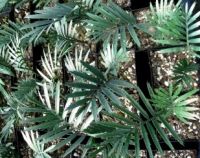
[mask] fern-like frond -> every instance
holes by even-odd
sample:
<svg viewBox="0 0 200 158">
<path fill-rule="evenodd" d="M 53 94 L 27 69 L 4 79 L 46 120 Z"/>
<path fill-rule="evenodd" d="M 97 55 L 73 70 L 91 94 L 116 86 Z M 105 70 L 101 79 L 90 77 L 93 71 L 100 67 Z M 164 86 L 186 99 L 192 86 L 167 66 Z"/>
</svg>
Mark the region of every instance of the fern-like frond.
<svg viewBox="0 0 200 158">
<path fill-rule="evenodd" d="M 66 97 L 70 98 L 72 97 L 78 99 L 73 103 L 67 107 L 67 110 L 75 110 L 76 114 L 75 116 L 82 116 L 82 120 L 86 114 L 90 111 L 91 111 L 91 116 L 88 121 L 90 122 L 84 121 L 86 122 L 82 125 L 82 129 L 86 128 L 94 119 L 95 121 L 99 120 L 99 112 L 103 109 L 104 109 L 108 112 L 112 112 L 112 108 L 109 104 L 110 100 L 111 101 L 121 106 L 121 102 L 119 98 L 124 96 L 126 92 L 125 92 L 124 88 L 131 88 L 132 86 L 133 85 L 125 81 L 112 79 L 111 80 L 107 80 L 103 73 L 98 69 L 84 62 L 81 62 L 82 64 L 87 70 L 86 72 L 71 71 L 72 75 L 74 75 L 76 79 L 74 82 L 68 83 L 66 85 L 73 88 L 73 92 Z"/>
<path fill-rule="evenodd" d="M 20 109 L 21 113 L 29 114 L 22 117 L 22 122 L 27 126 L 26 133 L 23 134 L 25 139 L 29 145 L 32 145 L 32 149 L 39 154 L 47 154 L 52 153 L 57 150 L 65 146 L 69 147 L 68 148 L 63 155 L 63 158 L 69 154 L 82 143 L 86 136 L 81 136 L 78 131 L 73 131 L 67 122 L 68 114 L 64 108 L 63 102 L 61 99 L 61 84 L 59 81 L 55 84 L 48 85 L 45 83 L 42 84 L 41 90 L 39 94 L 40 101 L 34 99 L 30 99 L 29 104 L 35 104 L 35 107 L 32 107 L 24 105 Z M 37 137 L 30 136 L 34 138 L 30 138 L 28 131 L 36 131 L 41 130 L 45 131 L 44 134 L 36 138 Z M 55 140 L 57 143 L 50 145 L 46 149 L 42 148 L 46 144 Z M 33 117 L 31 114 L 36 112 L 38 113 L 37 117 Z M 68 102 L 65 104 L 69 104 Z M 43 152 L 38 152 L 41 151 Z"/>
<path fill-rule="evenodd" d="M 55 112 L 58 116 L 60 112 L 60 109 L 63 107 L 60 107 L 60 87 L 61 83 L 58 81 L 56 84 L 55 88 L 54 90 L 53 86 L 51 90 L 51 84 L 49 87 L 45 82 L 42 86 L 43 90 L 43 96 L 39 91 L 39 94 L 40 98 L 44 105 L 47 105 L 48 109 L 51 110 L 55 111 Z M 53 97 L 55 102 L 53 103 L 51 103 L 51 100 L 53 100 L 49 98 Z M 49 90 L 53 91 L 50 93 Z M 55 90 L 55 93 L 54 91 Z"/>
<path fill-rule="evenodd" d="M 42 10 L 36 10 L 34 15 L 28 15 L 27 18 L 30 19 L 37 19 L 37 21 L 33 23 L 25 25 L 22 29 L 33 29 L 29 33 L 24 36 L 24 38 L 27 37 L 31 36 L 30 41 L 34 41 L 33 40 L 37 41 L 37 40 L 41 35 L 42 33 L 46 31 L 48 32 L 53 25 L 57 22 L 63 19 L 63 17 L 66 17 L 67 21 L 65 22 L 68 22 L 77 17 L 78 16 L 76 13 L 76 9 L 74 4 L 58 4 L 53 7 L 44 7 L 44 9 Z"/>
<path fill-rule="evenodd" d="M 36 91 L 37 87 L 36 80 L 34 79 L 29 79 L 25 80 L 21 80 L 18 84 L 15 91 L 12 93 L 13 97 L 14 97 L 19 101 L 24 102 L 28 100 L 28 98 L 30 98 Z"/>
<path fill-rule="evenodd" d="M 10 59 L 9 51 L 6 47 L 2 47 L 0 50 L 0 73 L 2 74 L 11 75 L 9 76 L 14 76 L 14 74 L 13 70 L 14 70 L 11 64 L 10 63 L 9 57 Z"/>
<path fill-rule="evenodd" d="M 150 94 L 152 99 L 153 106 L 154 106 L 159 109 L 165 109 L 167 110 L 167 114 L 166 112 L 165 116 L 174 115 L 179 119 L 185 123 L 187 123 L 189 119 L 190 120 L 194 120 L 199 118 L 199 116 L 195 114 L 194 115 L 194 111 L 198 110 L 198 108 L 193 107 L 188 104 L 190 104 L 196 101 L 196 100 L 191 98 L 191 96 L 195 94 L 198 90 L 195 89 L 185 93 L 186 94 L 181 94 L 183 87 L 180 85 L 176 87 L 172 87 L 174 86 L 171 84 L 168 89 L 158 88 L 160 89 L 155 89 L 155 91 L 151 91 L 153 90 L 149 87 Z"/>
<path fill-rule="evenodd" d="M 182 0 L 179 0 L 177 4 L 174 4 L 174 0 L 156 0 L 155 6 L 155 8 L 151 2 L 150 5 L 151 15 L 150 19 L 151 17 L 151 23 L 155 24 L 153 25 L 158 25 L 160 26 L 165 25 L 168 21 L 170 19 L 174 16 L 176 16 L 178 8 L 180 7 L 181 3 Z"/>
<path fill-rule="evenodd" d="M 58 50 L 59 49 L 55 48 L 53 54 L 52 54 L 49 46 L 46 54 L 44 51 L 44 56 L 41 60 L 43 69 L 44 69 L 44 71 L 38 70 L 38 72 L 44 80 L 45 81 L 49 83 L 52 83 L 58 80 L 61 74 L 61 68 L 60 63 L 61 59 L 60 59 Z"/>
<path fill-rule="evenodd" d="M 12 66 L 11 66 L 9 62 L 8 62 L 3 58 L 0 57 L 0 74 L 4 74 L 12 76 L 14 76 L 14 71 L 12 70 L 14 70 Z"/>
<path fill-rule="evenodd" d="M 16 122 L 17 117 L 16 112 L 13 108 L 12 110 L 12 107 L 6 106 L 5 107 L 1 107 L 0 110 L 1 119 L 3 119 L 5 123 L 0 132 L 0 142 L 6 142 L 12 134 L 14 130 L 14 126 Z"/>
<path fill-rule="evenodd" d="M 155 42 L 159 43 L 159 44 L 172 46 L 173 48 L 168 48 L 160 50 L 161 53 L 176 53 L 185 51 L 185 52 L 194 57 L 195 56 L 199 57 L 198 51 L 199 52 L 200 51 L 200 47 L 198 45 L 200 42 L 200 38 L 198 37 L 200 34 L 198 27 L 199 28 L 200 23 L 198 19 L 199 15 L 200 17 L 200 12 L 194 13 L 194 9 L 197 3 L 193 3 L 191 7 L 188 7 L 188 6 L 187 2 L 184 9 L 179 8 L 179 12 L 174 16 L 170 17 L 170 18 L 165 25 L 156 27 L 159 31 L 157 32 L 162 35 L 162 39 L 155 39 Z M 176 46 L 177 47 L 173 47 L 174 46 Z"/>
<path fill-rule="evenodd" d="M 59 50 L 62 50 L 62 55 L 66 54 L 70 49 L 70 48 L 76 44 L 76 42 L 81 41 L 78 38 L 77 28 L 77 24 L 73 25 L 73 22 L 71 21 L 68 23 L 65 17 L 60 21 L 55 23 L 54 26 L 57 33 L 57 37 L 56 48 L 57 46 Z"/>
<path fill-rule="evenodd" d="M 9 55 L 8 50 L 5 46 L 1 48 L 0 51 L 0 57 L 4 59 L 4 60 L 8 62 L 9 60 Z"/>
<path fill-rule="evenodd" d="M 84 61 L 85 62 L 89 60 L 89 57 L 90 51 L 88 51 L 84 54 L 86 55 L 83 55 L 84 51 L 83 53 L 83 49 L 82 47 L 80 48 L 76 48 L 75 51 L 74 56 L 73 58 L 71 54 L 70 56 L 70 52 L 68 55 L 66 55 L 65 59 L 66 57 L 65 61 L 65 65 L 68 71 L 75 71 L 84 72 L 85 70 L 84 66 L 81 63 L 81 61 Z M 91 65 L 94 65 L 94 62 L 92 62 Z"/>
<path fill-rule="evenodd" d="M 199 65 L 195 63 L 192 63 L 185 59 L 184 59 L 180 61 L 174 66 L 174 67 L 173 71 L 174 75 L 173 79 L 175 80 L 175 84 L 177 85 L 179 84 L 183 84 L 184 86 L 185 87 L 191 89 L 193 84 L 194 82 L 195 84 L 195 80 L 193 79 L 192 74 L 193 72 L 197 72 L 198 68 L 199 70 Z"/>
<path fill-rule="evenodd" d="M 154 110 L 152 105 L 148 99 L 144 95 L 140 89 L 137 86 L 133 87 L 137 90 L 140 97 L 145 106 L 146 111 L 143 106 L 139 103 L 130 95 L 126 94 L 127 99 L 130 101 L 130 105 L 137 109 L 141 115 L 134 113 L 124 106 L 120 106 L 116 104 L 112 104 L 116 110 L 120 110 L 121 113 L 113 113 L 115 112 L 110 113 L 104 112 L 103 114 L 111 118 L 106 121 L 99 122 L 91 124 L 85 131 L 85 132 L 94 137 L 100 138 L 104 139 L 102 143 L 96 144 L 96 151 L 93 151 L 97 154 L 100 152 L 105 152 L 106 147 L 109 146 L 109 150 L 106 157 L 112 156 L 113 153 L 117 157 L 128 157 L 131 150 L 126 146 L 133 145 L 135 148 L 132 150 L 136 152 L 134 156 L 139 158 L 140 148 L 139 141 L 140 139 L 144 140 L 145 145 L 150 157 L 154 158 L 150 142 L 151 139 L 158 150 L 162 155 L 163 151 L 159 143 L 159 138 L 163 139 L 166 144 L 172 149 L 174 149 L 169 139 L 165 130 L 161 126 L 163 123 L 165 127 L 179 143 L 184 144 L 180 138 L 176 133 L 169 123 L 165 120 L 164 116 L 166 112 L 165 110 Z M 116 122 L 111 122 L 112 118 L 118 121 Z"/>
<path fill-rule="evenodd" d="M 19 36 L 18 35 L 17 33 L 15 37 L 12 41 L 11 39 L 11 45 L 9 45 L 7 46 L 9 50 L 8 52 L 9 54 L 9 61 L 10 63 L 15 69 L 16 70 L 20 72 L 24 72 L 26 73 L 31 71 L 30 67 L 27 64 L 25 56 L 25 53 L 23 49 L 20 45 L 21 40 Z"/>
<path fill-rule="evenodd" d="M 1 26 L 0 31 L 0 48 L 4 47 L 6 48 L 11 42 L 12 44 L 12 41 L 16 39 L 16 36 L 19 36 L 19 38 L 23 36 L 24 34 L 25 36 L 26 30 L 21 30 L 22 25 L 20 24 L 9 21 L 8 24 L 5 24 Z M 21 40 L 20 38 L 20 44 L 22 47 L 27 46 L 26 43 L 27 43 L 27 39 Z"/>
<path fill-rule="evenodd" d="M 115 51 L 113 44 L 111 47 L 110 44 L 108 44 L 101 53 L 101 56 L 103 60 L 102 62 L 103 64 L 107 69 L 107 73 L 109 72 L 116 76 L 117 76 L 119 69 L 122 65 L 122 63 L 126 62 L 130 59 L 128 57 L 128 53 L 123 52 L 123 50 L 122 49 L 116 50 Z"/>
<path fill-rule="evenodd" d="M 127 34 L 128 31 L 128 34 L 138 46 L 140 46 L 140 42 L 137 36 L 135 29 L 137 27 L 135 18 L 132 14 L 125 11 L 115 4 L 116 3 L 111 2 L 106 5 L 107 4 L 103 4 L 97 8 L 97 13 L 95 14 L 88 13 L 87 16 L 88 14 L 89 19 L 84 21 L 88 24 L 88 27 L 91 31 L 90 36 L 91 34 L 92 39 L 96 41 L 103 41 L 105 46 L 109 43 L 111 42 L 114 47 L 117 48 L 119 40 L 120 42 L 120 46 L 124 49 L 122 50 L 126 50 Z"/>
<path fill-rule="evenodd" d="M 21 132 L 24 139 L 30 148 L 34 151 L 34 155 L 32 155 L 36 158 L 51 158 L 51 156 L 46 153 L 45 150 L 45 146 L 43 145 L 46 145 L 37 140 L 38 136 L 39 138 L 38 132 L 33 133 L 35 132 L 32 131 L 28 132 L 29 131 L 23 131 Z"/>
</svg>

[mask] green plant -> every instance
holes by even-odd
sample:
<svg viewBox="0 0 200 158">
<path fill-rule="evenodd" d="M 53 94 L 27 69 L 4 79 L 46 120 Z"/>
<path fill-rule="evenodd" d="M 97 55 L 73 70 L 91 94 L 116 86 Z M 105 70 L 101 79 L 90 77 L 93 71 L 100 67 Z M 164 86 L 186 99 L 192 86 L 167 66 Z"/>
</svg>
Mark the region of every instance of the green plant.
<svg viewBox="0 0 200 158">
<path fill-rule="evenodd" d="M 156 1 L 156 6 L 150 5 L 152 17 L 149 24 L 137 22 L 135 15 L 121 8 L 113 2 L 106 2 L 90 0 L 71 1 L 61 4 L 50 0 L 46 1 L 40 1 L 34 0 L 40 10 L 36 10 L 35 14 L 26 16 L 27 20 L 15 23 L 11 22 L 1 26 L 0 35 L 0 74 L 0 91 L 5 101 L 0 107 L 1 117 L 4 121 L 0 134 L 0 140 L 4 143 L 11 139 L 16 126 L 23 126 L 21 132 L 25 141 L 34 153 L 34 157 L 50 158 L 57 151 L 63 151 L 57 157 L 65 157 L 80 148 L 82 158 L 93 157 L 100 155 L 104 158 L 140 157 L 140 142 L 143 140 L 150 157 L 154 157 L 150 142 L 153 142 L 160 154 L 164 153 L 158 141 L 162 140 L 173 150 L 173 146 L 169 138 L 169 132 L 181 145 L 183 142 L 172 126 L 167 120 L 174 116 L 185 123 L 199 118 L 193 113 L 199 109 L 189 106 L 193 101 L 192 97 L 198 90 L 189 90 L 185 93 L 185 85 L 189 85 L 188 81 L 192 81 L 188 73 L 198 68 L 194 63 L 190 63 L 185 59 L 179 62 L 174 68 L 176 84 L 170 83 L 170 87 L 154 89 L 148 84 L 150 98 L 146 97 L 138 86 L 122 79 L 119 68 L 130 60 L 126 51 L 127 45 L 131 42 L 137 47 L 141 47 L 138 31 L 152 35 L 154 41 L 163 45 L 170 45 L 168 49 L 161 50 L 161 52 L 172 52 L 185 51 L 191 55 L 198 56 L 199 46 L 198 29 L 199 23 L 196 19 L 200 13 L 193 14 L 195 3 L 190 7 L 186 4 L 184 10 L 180 2 L 176 4 L 167 0 Z M 43 45 L 43 55 L 39 63 L 41 67 L 35 73 L 27 57 L 30 46 L 37 46 L 38 42 Z M 10 88 L 6 84 L 6 77 L 16 77 L 18 81 L 15 86 Z M 129 91 L 136 90 L 142 102 L 138 101 Z M 67 82 L 63 70 L 67 70 L 71 78 Z M 19 6 L 23 1 L 16 1 L 14 5 Z M 156 32 L 152 32 L 150 28 L 156 28 Z M 96 56 L 100 48 L 101 56 Z M 0 7 L 4 6 L 8 1 L 3 2 Z M 41 79 L 35 78 L 37 72 Z M 174 45 L 180 45 L 175 48 L 170 48 Z M 176 19 L 176 23 L 170 19 Z M 101 43 L 99 48 L 97 42 Z"/>
<path fill-rule="evenodd" d="M 163 36 L 159 37 L 155 37 L 154 41 L 159 44 L 169 46 L 169 48 L 159 50 L 161 51 L 159 52 L 166 53 L 177 53 L 185 51 L 187 53 L 192 57 L 199 57 L 199 45 L 198 47 L 199 40 L 199 36 L 198 38 L 199 32 L 198 28 L 199 26 L 199 21 L 198 19 L 200 12 L 194 12 L 194 11 L 196 4 L 195 2 L 190 6 L 192 7 L 189 7 L 187 2 L 183 7 L 179 2 L 178 5 L 174 6 L 172 10 L 173 11 L 167 12 L 170 13 L 166 15 L 165 14 L 163 19 L 169 19 L 165 23 L 154 27 L 159 31 L 155 34 L 160 34 Z M 162 11 L 166 10 L 172 4 L 164 5 L 168 2 L 166 0 L 165 3 L 161 3 L 160 7 Z M 160 9 L 157 9 L 155 12 L 152 8 L 152 10 L 154 17 L 160 17 Z"/>
<path fill-rule="evenodd" d="M 116 76 L 117 76 L 117 75 L 119 71 L 119 69 L 122 64 L 123 63 L 127 62 L 129 60 L 128 57 L 128 52 L 127 54 L 123 52 L 123 50 L 121 49 L 117 51 L 118 50 L 114 50 L 114 46 L 107 45 L 104 49 L 101 54 L 102 60 L 103 60 L 102 63 L 107 69 L 107 72 L 109 72 Z"/>
<path fill-rule="evenodd" d="M 14 156 L 14 149 L 12 145 L 13 144 L 8 143 L 5 145 L 0 143 L 0 158 L 14 158 L 15 154 Z"/>
<path fill-rule="evenodd" d="M 181 83 L 187 88 L 192 88 L 192 84 L 195 82 L 191 75 L 192 75 L 192 72 L 196 72 L 199 68 L 199 65 L 195 63 L 189 62 L 188 60 L 184 59 L 180 61 L 179 60 L 179 64 L 178 62 L 174 67 L 174 71 L 173 69 L 174 76 L 173 79 L 175 80 L 175 84 L 177 85 Z"/>
<path fill-rule="evenodd" d="M 179 85 L 176 87 L 175 87 L 171 84 L 167 90 L 162 88 L 157 89 L 153 90 L 152 89 L 150 86 L 148 86 L 150 95 L 151 95 L 151 101 L 153 105 L 154 106 L 159 109 L 165 109 L 166 111 L 165 116 L 167 117 L 172 114 L 176 116 L 177 118 L 186 123 L 188 123 L 187 119 L 188 120 L 193 120 L 198 119 L 198 116 L 190 112 L 195 111 L 199 108 L 191 107 L 190 105 L 188 105 L 197 100 L 190 98 L 192 99 L 186 99 L 195 94 L 198 90 L 192 90 L 186 93 L 181 95 L 181 93 L 183 90 L 183 86 Z"/>
<path fill-rule="evenodd" d="M 176 133 L 169 123 L 165 120 L 170 117 L 168 116 L 175 115 L 180 119 L 185 122 L 185 118 L 188 119 L 195 119 L 196 115 L 189 112 L 194 111 L 198 109 L 192 107 L 186 106 L 188 104 L 192 102 L 188 98 L 198 91 L 194 90 L 189 92 L 179 97 L 182 87 L 178 87 L 178 89 L 174 89 L 171 84 L 169 88 L 169 92 L 161 88 L 153 92 L 152 88 L 148 85 L 149 90 L 152 100 L 147 99 L 142 92 L 137 86 L 134 86 L 142 100 L 145 106 L 146 110 L 130 95 L 126 94 L 127 99 L 130 101 L 130 105 L 137 109 L 144 118 L 141 118 L 141 116 L 127 109 L 124 105 L 120 105 L 113 103 L 112 105 L 124 114 L 120 114 L 115 112 L 111 113 L 104 112 L 102 113 L 106 115 L 111 118 L 107 121 L 104 121 L 91 124 L 88 129 L 85 130 L 85 132 L 94 137 L 102 138 L 103 139 L 102 143 L 92 144 L 91 147 L 94 150 L 92 154 L 102 152 L 105 157 L 129 157 L 132 153 L 130 149 L 128 148 L 130 144 L 134 146 L 135 151 L 134 153 L 135 157 L 139 157 L 140 148 L 139 141 L 141 139 L 145 140 L 144 141 L 150 157 L 153 157 L 153 153 L 150 144 L 150 137 L 158 150 L 163 155 L 163 151 L 159 143 L 159 137 L 161 137 L 168 146 L 173 150 L 173 147 L 165 131 L 161 126 L 161 124 L 164 124 L 164 128 L 168 130 L 176 140 L 182 144 L 183 143 L 180 137 Z M 153 106 L 159 109 L 153 110 Z M 113 120 L 117 120 L 114 123 Z"/>
</svg>

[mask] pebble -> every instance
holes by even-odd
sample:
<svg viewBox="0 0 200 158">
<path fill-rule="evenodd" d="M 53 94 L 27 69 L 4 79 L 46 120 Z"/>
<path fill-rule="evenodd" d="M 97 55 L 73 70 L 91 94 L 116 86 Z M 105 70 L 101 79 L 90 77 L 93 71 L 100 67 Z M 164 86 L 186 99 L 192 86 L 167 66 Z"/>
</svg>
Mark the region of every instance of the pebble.
<svg viewBox="0 0 200 158">
<path fill-rule="evenodd" d="M 194 125 L 193 128 L 194 130 L 197 129 L 197 126 Z"/>
</svg>

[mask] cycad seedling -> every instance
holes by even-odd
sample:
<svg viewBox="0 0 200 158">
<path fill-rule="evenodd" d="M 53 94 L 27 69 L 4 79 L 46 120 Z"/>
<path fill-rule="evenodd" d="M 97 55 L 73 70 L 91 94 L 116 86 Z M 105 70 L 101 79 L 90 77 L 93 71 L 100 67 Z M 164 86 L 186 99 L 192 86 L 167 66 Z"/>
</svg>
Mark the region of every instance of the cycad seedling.
<svg viewBox="0 0 200 158">
<path fill-rule="evenodd" d="M 190 104 L 196 101 L 196 99 L 189 99 L 191 96 L 198 92 L 198 90 L 196 89 L 190 91 L 183 94 L 181 94 L 183 90 L 183 86 L 179 85 L 178 86 L 174 86 L 171 84 L 168 89 L 159 88 L 154 90 L 148 85 L 148 87 L 151 98 L 152 105 L 157 108 L 162 110 L 166 110 L 165 117 L 167 117 L 171 115 L 174 115 L 179 119 L 185 123 L 188 123 L 190 119 L 191 120 L 194 120 L 199 119 L 199 116 L 193 113 L 195 111 L 199 109 L 195 107 L 192 107 Z"/>
<path fill-rule="evenodd" d="M 197 71 L 199 68 L 199 64 L 194 63 L 190 62 L 186 59 L 182 59 L 184 60 L 179 61 L 179 63 L 177 63 L 174 67 L 173 71 L 174 75 L 173 80 L 174 80 L 176 85 L 183 84 L 183 86 L 187 88 L 187 89 L 191 89 L 193 86 L 193 85 L 196 81 L 193 79 L 192 74 L 193 73 L 197 72 Z"/>
<path fill-rule="evenodd" d="M 104 49 L 101 54 L 102 60 L 103 60 L 102 63 L 103 64 L 105 68 L 107 68 L 106 74 L 109 73 L 110 73 L 116 76 L 118 75 L 119 68 L 122 66 L 122 63 L 127 62 L 129 60 L 128 57 L 128 53 L 123 52 L 123 50 L 122 49 L 118 50 L 114 49 L 114 45 L 110 46 L 110 44 L 108 44 Z"/>
<path fill-rule="evenodd" d="M 196 6 L 196 5 L 195 1 L 189 8 L 188 3 L 185 4 L 185 6 L 178 5 L 177 4 L 173 10 L 175 10 L 175 12 L 170 13 L 169 16 L 170 19 L 164 24 L 155 26 L 158 31 L 157 34 L 161 34 L 161 36 L 157 37 L 156 35 L 153 37 L 155 42 L 162 45 L 169 46 L 169 48 L 161 49 L 160 52 L 163 53 L 180 53 L 185 51 L 187 53 L 191 56 L 194 57 L 199 57 L 199 54 L 200 48 L 198 44 L 200 41 L 199 34 L 200 34 L 198 29 L 199 25 L 199 21 L 198 19 L 200 15 L 199 11 L 195 13 L 194 10 Z M 159 17 L 160 15 L 160 11 L 158 8 L 155 12 L 152 8 L 152 13 Z M 163 2 L 162 4 L 162 8 L 166 7 Z"/>
<path fill-rule="evenodd" d="M 183 87 L 179 87 L 175 90 L 172 85 L 166 90 L 161 88 L 155 91 L 148 85 L 150 95 L 152 99 L 150 100 L 146 98 L 141 89 L 134 85 L 134 89 L 136 89 L 144 105 L 144 107 L 134 99 L 130 94 L 126 94 L 126 98 L 130 101 L 130 105 L 138 110 L 139 114 L 133 112 L 129 110 L 123 105 L 118 105 L 115 103 L 112 104 L 115 109 L 121 111 L 121 113 L 114 113 L 116 112 L 109 113 L 104 111 L 103 114 L 109 117 L 117 120 L 117 122 L 106 121 L 102 121 L 95 123 L 93 123 L 84 131 L 93 137 L 102 138 L 103 142 L 98 144 L 94 143 L 90 147 L 94 147 L 92 154 L 102 152 L 104 157 L 113 157 L 117 158 L 124 157 L 126 158 L 130 156 L 131 150 L 128 148 L 129 144 L 133 144 L 135 148 L 134 149 L 134 156 L 138 158 L 140 151 L 140 146 L 139 141 L 141 138 L 143 139 L 147 149 L 150 157 L 153 157 L 153 154 L 150 143 L 150 139 L 152 139 L 154 144 L 159 152 L 163 155 L 163 151 L 159 143 L 159 138 L 163 139 L 166 144 L 173 150 L 173 147 L 166 133 L 161 126 L 162 123 L 167 131 L 171 133 L 174 139 L 176 139 L 179 143 L 183 144 L 182 140 L 177 134 L 172 127 L 167 121 L 166 119 L 173 115 L 177 116 L 180 119 L 185 122 L 188 120 L 197 118 L 198 117 L 190 112 L 194 111 L 198 109 L 188 106 L 191 102 L 190 97 L 198 91 L 196 90 L 191 91 L 183 95 L 179 95 Z M 156 106 L 156 109 L 152 108 Z M 146 108 L 147 110 L 143 109 Z"/>
<path fill-rule="evenodd" d="M 97 157 L 98 153 L 103 158 L 119 158 L 140 157 L 140 142 L 143 140 L 150 157 L 154 158 L 151 141 L 160 154 L 164 154 L 159 141 L 164 141 L 170 149 L 174 149 L 168 135 L 169 134 L 182 145 L 183 141 L 167 120 L 173 115 L 185 123 L 199 118 L 195 113 L 197 108 L 189 106 L 195 101 L 192 97 L 198 90 L 183 91 L 185 87 L 178 84 L 182 83 L 188 86 L 192 80 L 189 75 L 193 70 L 197 70 L 197 66 L 185 60 L 180 61 L 174 68 L 174 72 L 176 84 L 170 84 L 168 89 L 159 88 L 155 89 L 148 87 L 151 98 L 147 98 L 139 87 L 121 79 L 119 68 L 123 63 L 128 61 L 127 45 L 132 42 L 136 48 L 141 46 L 137 31 L 137 29 L 149 34 L 149 25 L 137 21 L 133 13 L 121 8 L 111 1 L 107 2 L 99 0 L 73 0 L 66 3 L 59 3 L 55 4 L 56 0 L 33 0 L 33 2 L 44 9 L 36 10 L 35 14 L 26 16 L 30 19 L 30 24 L 24 24 L 25 20 L 20 24 L 10 23 L 1 26 L 0 35 L 0 74 L 17 77 L 19 81 L 18 86 L 8 91 L 4 82 L 4 78 L 0 78 L 0 90 L 6 103 L 0 108 L 0 112 L 5 124 L 0 133 L 0 140 L 5 141 L 12 137 L 14 127 L 20 125 L 25 127 L 22 133 L 24 139 L 34 152 L 34 157 L 41 158 L 49 158 L 57 151 L 62 150 L 63 153 L 55 157 L 66 157 L 78 148 L 82 150 L 82 158 Z M 176 4 L 171 0 L 156 0 L 156 7 L 150 6 L 152 18 L 149 18 L 155 32 L 152 36 L 158 44 L 170 46 L 160 51 L 167 53 L 183 51 L 193 56 L 198 56 L 200 39 L 199 20 L 200 12 L 194 13 L 195 4 L 182 6 L 180 1 Z M 43 43 L 44 54 L 40 63 L 42 68 L 38 70 L 41 80 L 35 80 L 35 73 L 26 59 L 26 53 L 30 56 L 29 48 L 33 46 L 33 40 L 34 44 Z M 127 92 L 131 89 L 137 90 L 140 102 Z M 70 81 L 66 82 L 66 73 L 65 69 L 73 76 Z M 0 11 L 2 6 L 11 0 L 3 0 L 0 4 Z M 8 150 L 0 145 L 0 154 Z M 17 0 L 17 6 L 28 0 Z M 33 59 L 40 53 L 33 51 Z M 100 137 L 100 143 L 95 139 Z M 68 86 L 68 92 L 64 89 Z M 97 52 L 101 52 L 99 57 Z"/>
</svg>

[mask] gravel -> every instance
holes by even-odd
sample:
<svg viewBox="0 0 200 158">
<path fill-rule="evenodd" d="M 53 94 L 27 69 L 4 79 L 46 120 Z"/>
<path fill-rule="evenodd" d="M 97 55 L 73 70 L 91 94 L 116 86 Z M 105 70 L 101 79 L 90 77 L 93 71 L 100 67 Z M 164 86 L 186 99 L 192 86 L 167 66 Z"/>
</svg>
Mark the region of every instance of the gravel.
<svg viewBox="0 0 200 158">
<path fill-rule="evenodd" d="M 153 72 L 154 80 L 155 87 L 160 87 L 160 86 L 165 88 L 168 87 L 169 84 L 173 82 L 173 78 L 172 80 L 173 75 L 172 70 L 173 72 L 173 67 L 179 60 L 184 59 L 184 58 L 189 59 L 189 57 L 188 55 L 184 53 L 178 54 L 173 54 L 167 55 L 161 54 L 157 52 L 151 52 L 151 60 Z M 200 130 L 199 132 L 200 126 L 200 120 L 191 121 L 189 124 L 185 124 L 181 122 L 176 118 L 172 118 L 168 121 L 170 121 L 174 128 L 177 132 L 179 134 L 184 138 L 199 139 L 200 137 Z M 196 96 L 193 97 L 196 98 L 197 101 L 192 104 L 191 105 L 191 106 L 198 107 L 199 109 L 196 113 L 200 118 L 200 101 L 200 97 L 196 95 Z M 197 73 L 193 73 L 192 76 L 197 82 L 198 80 L 198 78 Z M 194 88 L 198 88 L 198 85 L 196 81 L 193 85 Z M 195 62 L 194 60 L 193 58 L 193 62 Z"/>
<path fill-rule="evenodd" d="M 162 156 L 157 153 L 156 155 L 155 153 L 155 158 L 196 158 L 196 151 L 194 150 L 177 150 L 175 151 L 165 151 L 163 156 L 162 154 Z"/>
<path fill-rule="evenodd" d="M 134 84 L 137 84 L 136 73 L 135 58 L 135 50 L 133 49 L 127 52 L 129 55 L 129 61 L 127 63 L 123 64 L 119 71 L 119 75 L 121 78 L 122 79 Z M 136 90 L 130 90 L 129 93 L 133 95 L 135 99 L 138 99 L 138 95 Z"/>
<path fill-rule="evenodd" d="M 158 52 L 151 52 L 150 55 L 152 68 L 153 72 L 154 80 L 155 87 L 159 87 L 160 86 L 164 87 L 168 87 L 169 84 L 173 82 L 173 69 L 174 65 L 175 65 L 182 59 L 187 59 L 194 63 L 195 63 L 195 61 L 194 59 L 190 59 L 189 55 L 183 52 L 179 54 L 162 54 Z M 198 79 L 197 72 L 191 74 L 193 78 L 196 82 L 191 85 L 195 88 L 197 88 L 198 84 L 197 83 Z"/>
</svg>

